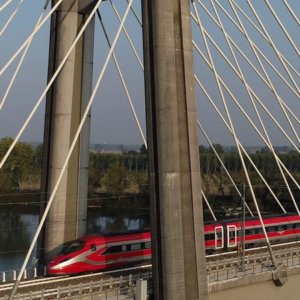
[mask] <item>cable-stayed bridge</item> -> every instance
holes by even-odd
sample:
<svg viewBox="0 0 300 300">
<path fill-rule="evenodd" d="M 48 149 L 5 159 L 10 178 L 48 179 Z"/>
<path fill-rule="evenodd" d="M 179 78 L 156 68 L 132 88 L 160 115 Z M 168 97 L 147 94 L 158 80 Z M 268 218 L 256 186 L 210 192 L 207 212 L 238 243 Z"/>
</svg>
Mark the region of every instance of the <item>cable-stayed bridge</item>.
<svg viewBox="0 0 300 300">
<path fill-rule="evenodd" d="M 7 289 L 10 300 L 16 295 L 30 257 L 41 233 L 45 232 L 42 248 L 48 253 L 64 242 L 81 236 L 85 233 L 88 190 L 88 162 L 90 136 L 93 132 L 93 120 L 97 115 L 102 99 L 122 98 L 128 102 L 128 113 L 142 144 L 148 147 L 153 275 L 153 290 L 155 299 L 222 299 L 265 295 L 263 299 L 296 299 L 299 262 L 297 220 L 271 227 L 262 211 L 264 199 L 259 199 L 255 185 L 258 181 L 267 190 L 275 210 L 279 210 L 281 216 L 299 216 L 299 179 L 276 149 L 276 145 L 288 145 L 295 155 L 299 156 L 299 78 L 300 74 L 299 45 L 300 10 L 296 0 L 233 1 L 207 0 L 182 1 L 178 0 L 159 1 L 144 0 L 140 2 L 131 0 L 121 1 L 64 0 L 39 2 L 5 0 L 0 3 L 1 87 L 0 107 L 2 136 L 8 135 L 7 124 L 16 128 L 13 141 L 1 157 L 0 168 L 4 169 L 15 147 L 25 133 L 33 129 L 34 119 L 42 106 L 44 113 L 44 139 L 43 170 L 41 187 L 43 208 L 39 224 L 24 262 L 13 287 Z M 198 138 L 209 146 L 226 178 L 240 198 L 247 215 L 255 217 L 254 233 L 242 223 L 222 225 L 212 228 L 214 253 L 205 259 L 208 238 L 204 239 L 208 229 L 203 224 L 203 207 L 208 208 L 215 224 L 223 224 L 210 204 L 204 175 L 200 181 Z M 262 144 L 273 158 L 273 169 L 287 195 L 284 203 L 247 148 L 250 144 Z M 244 194 L 238 179 L 231 175 L 229 162 L 214 144 L 233 145 L 249 195 Z M 42 55 L 49 75 L 30 75 L 30 68 L 36 68 Z M 274 245 L 274 233 L 283 235 L 293 233 L 294 241 Z M 245 238 L 257 234 L 265 246 L 257 249 L 255 241 L 245 250 Z M 114 106 L 115 117 L 107 118 L 124 120 L 125 108 L 123 103 Z M 37 81 L 40 76 L 48 77 L 46 82 L 35 89 L 31 81 Z M 45 51 L 42 35 L 49 37 Z M 25 30 L 29 33 L 22 37 Z"/>
</svg>

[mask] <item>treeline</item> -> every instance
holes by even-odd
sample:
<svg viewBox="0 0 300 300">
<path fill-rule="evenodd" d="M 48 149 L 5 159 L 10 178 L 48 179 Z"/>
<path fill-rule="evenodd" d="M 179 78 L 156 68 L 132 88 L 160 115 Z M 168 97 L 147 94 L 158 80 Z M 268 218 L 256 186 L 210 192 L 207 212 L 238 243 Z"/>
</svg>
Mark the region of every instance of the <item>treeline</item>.
<svg viewBox="0 0 300 300">
<path fill-rule="evenodd" d="M 273 155 L 270 151 L 263 150 L 248 154 L 255 165 L 263 174 L 267 175 L 274 172 L 278 170 L 277 163 Z M 204 174 L 217 174 L 222 172 L 222 168 L 221 164 L 219 160 L 211 148 L 207 149 L 200 146 L 199 148 L 200 152 L 200 162 L 201 172 Z M 242 164 L 239 156 L 237 152 L 225 152 L 221 150 L 218 153 L 227 170 L 231 172 L 238 172 L 242 170 Z M 295 151 L 291 151 L 287 153 L 277 153 L 277 154 L 281 161 L 282 161 L 289 171 L 299 173 L 300 171 L 300 155 Z M 246 156 L 244 154 L 244 158 L 248 171 L 254 171 L 254 167 Z"/>
<path fill-rule="evenodd" d="M 108 193 L 112 194 L 133 193 L 147 193 L 148 183 L 148 166 L 147 153 L 146 148 L 142 146 L 139 152 L 133 151 L 121 154 L 114 154 L 90 152 L 89 167 L 89 188 L 90 194 L 97 193 Z M 17 190 L 39 189 L 40 181 L 42 158 L 42 144 L 35 147 L 27 143 L 18 142 L 0 172 L 0 192 L 2 193 Z M 212 149 L 201 146 L 199 147 L 200 157 L 200 163 L 203 185 L 203 189 L 208 195 L 213 194 L 230 195 L 234 193 L 233 186 Z M 270 151 L 263 149 L 259 152 L 249 154 L 254 163 L 269 183 L 277 188 L 284 186 L 284 182 L 281 176 L 275 159 Z M 221 145 L 214 145 L 217 151 L 227 169 L 237 184 L 247 183 L 240 159 L 237 152 L 225 152 Z M 300 155 L 295 151 L 289 151 L 291 152 L 278 154 L 283 163 L 296 179 L 299 183 L 300 177 Z M 251 180 L 254 185 L 262 185 L 261 179 L 247 158 L 245 157 L 246 164 L 251 176 Z M 2 159 L 7 151 L 12 142 L 12 138 L 3 138 L 0 142 L 0 158 Z M 292 188 L 295 187 L 294 183 L 288 178 Z M 265 193 L 264 187 L 261 193 Z"/>
<path fill-rule="evenodd" d="M 90 153 L 89 166 L 89 187 L 90 193 L 97 192 L 108 192 L 112 194 L 118 194 L 126 192 L 131 193 L 146 193 L 148 185 L 147 172 L 148 165 L 147 160 L 147 154 L 131 151 L 128 153 L 120 154 L 116 154 Z"/>
<path fill-rule="evenodd" d="M 39 189 L 40 183 L 41 168 L 42 154 L 42 145 L 40 145 L 34 149 L 29 143 L 18 142 L 11 153 L 0 171 L 0 192 L 3 193 L 10 192 L 15 190 L 34 189 Z M 0 159 L 2 160 L 9 148 L 13 141 L 12 138 L 7 137 L 0 140 Z"/>
</svg>

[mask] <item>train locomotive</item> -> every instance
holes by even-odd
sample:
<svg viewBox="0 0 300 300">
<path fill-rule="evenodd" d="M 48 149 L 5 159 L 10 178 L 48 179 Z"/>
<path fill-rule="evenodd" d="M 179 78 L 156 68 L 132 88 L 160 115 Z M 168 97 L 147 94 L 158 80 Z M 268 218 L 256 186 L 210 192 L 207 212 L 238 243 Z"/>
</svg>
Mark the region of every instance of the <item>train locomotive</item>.
<svg viewBox="0 0 300 300">
<path fill-rule="evenodd" d="M 151 259 L 151 237 L 150 232 L 139 232 L 135 233 L 112 234 L 106 235 L 87 235 L 63 245 L 61 252 L 51 261 L 47 265 L 47 275 L 57 275 L 76 274 L 103 270 L 109 268 L 119 268 L 127 265 L 145 261 Z"/>
<path fill-rule="evenodd" d="M 127 232 L 129 233 L 100 235 L 87 235 L 73 241 L 66 243 L 59 254 L 51 261 L 47 265 L 47 275 L 69 275 L 103 270 L 111 268 L 118 268 L 145 261 L 151 259 L 151 236 L 150 232 Z M 242 222 L 239 220 L 228 220 L 221 222 L 213 222 L 204 224 L 204 234 L 206 253 L 208 254 L 219 253 L 238 250 L 243 240 L 246 248 L 250 248 L 260 246 L 265 244 L 265 239 L 261 224 L 258 218 L 250 218 Z M 272 244 L 300 240 L 300 216 L 289 214 L 279 216 L 271 216 L 264 218 L 264 222 L 267 234 Z"/>
</svg>

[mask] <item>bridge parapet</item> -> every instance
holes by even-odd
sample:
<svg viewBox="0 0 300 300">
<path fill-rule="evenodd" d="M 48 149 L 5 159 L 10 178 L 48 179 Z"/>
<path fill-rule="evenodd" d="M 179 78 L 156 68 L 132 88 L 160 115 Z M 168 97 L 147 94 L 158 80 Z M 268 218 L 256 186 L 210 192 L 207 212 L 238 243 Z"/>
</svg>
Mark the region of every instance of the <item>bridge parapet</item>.
<svg viewBox="0 0 300 300">
<path fill-rule="evenodd" d="M 299 299 L 299 288 L 298 288 L 300 277 L 300 266 L 296 266 L 287 269 L 287 282 L 282 287 L 275 286 L 273 282 L 273 275 L 272 271 L 244 276 L 245 277 L 236 278 L 215 282 L 209 284 L 209 300 L 221 300 L 243 299 L 243 300 L 264 299 L 280 300 L 285 299 L 294 300 Z"/>
</svg>

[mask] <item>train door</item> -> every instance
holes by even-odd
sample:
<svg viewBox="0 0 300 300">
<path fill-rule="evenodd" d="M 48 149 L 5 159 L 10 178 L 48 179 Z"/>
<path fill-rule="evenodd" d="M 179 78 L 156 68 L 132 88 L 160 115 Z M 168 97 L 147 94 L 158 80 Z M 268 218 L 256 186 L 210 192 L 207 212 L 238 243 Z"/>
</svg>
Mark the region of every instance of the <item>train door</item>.
<svg viewBox="0 0 300 300">
<path fill-rule="evenodd" d="M 218 226 L 216 227 L 215 228 L 215 249 L 223 249 L 224 247 L 224 231 L 223 226 Z"/>
<path fill-rule="evenodd" d="M 227 225 L 227 247 L 229 248 L 236 247 L 237 245 L 237 227 L 234 225 Z"/>
</svg>

